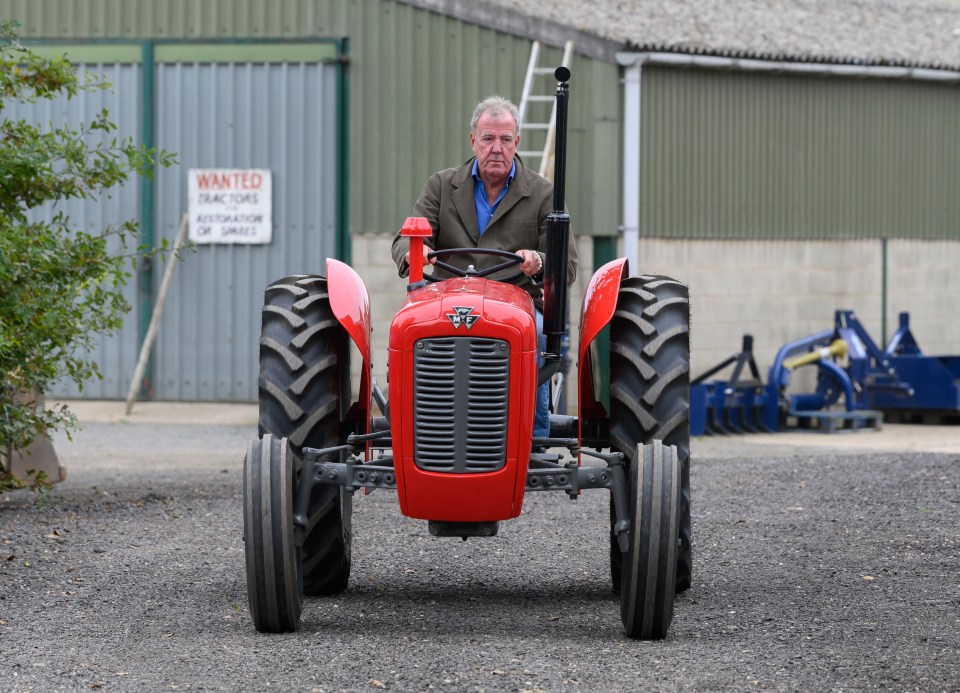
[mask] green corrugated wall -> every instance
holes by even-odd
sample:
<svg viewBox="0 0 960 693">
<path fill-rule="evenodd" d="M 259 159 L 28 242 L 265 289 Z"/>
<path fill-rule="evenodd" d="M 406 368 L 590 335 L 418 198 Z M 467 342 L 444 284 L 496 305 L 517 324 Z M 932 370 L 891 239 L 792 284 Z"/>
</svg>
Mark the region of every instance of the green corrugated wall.
<svg viewBox="0 0 960 693">
<path fill-rule="evenodd" d="M 436 169 L 460 163 L 469 157 L 468 121 L 477 100 L 496 92 L 518 102 L 532 42 L 390 0 L 173 0 L 150 2 L 116 0 L 0 0 L 0 15 L 20 21 L 23 38 L 59 39 L 66 42 L 144 39 L 234 39 L 346 37 L 349 41 L 349 225 L 352 233 L 392 231 L 400 227 L 427 176 Z M 620 174 L 619 141 L 621 110 L 618 70 L 614 65 L 576 55 L 573 66 L 567 199 L 577 232 L 615 236 L 620 216 L 619 188 Z M 541 64 L 559 64 L 561 50 L 552 47 L 543 54 Z"/>
<path fill-rule="evenodd" d="M 356 7 L 356 15 L 351 21 L 351 152 L 351 228 L 361 231 L 393 230 L 406 215 L 428 175 L 435 170 L 460 163 L 470 156 L 467 125 L 477 100 L 495 92 L 519 102 L 531 42 L 394 2 L 368 2 Z M 576 56 L 573 65 L 568 192 L 568 201 L 577 231 L 609 235 L 616 234 L 619 215 L 619 86 L 616 66 Z M 558 65 L 563 51 L 553 48 L 541 53 L 541 65 Z M 593 182 L 601 177 L 612 186 L 599 192 Z"/>
<path fill-rule="evenodd" d="M 960 238 L 960 197 L 955 190 L 960 174 L 960 89 L 955 85 L 899 80 L 796 76 L 650 67 L 643 69 L 642 120 L 641 231 L 643 237 L 682 238 L 736 238 L 829 239 L 898 238 L 929 239 Z"/>
<path fill-rule="evenodd" d="M 641 235 L 650 238 L 958 238 L 960 198 L 952 189 L 960 175 L 959 88 L 954 85 L 910 81 L 748 73 L 649 66 L 643 69 L 642 112 Z M 402 222 L 428 173 L 468 158 L 467 120 L 477 99 L 495 92 L 518 100 L 531 42 L 392 0 L 232 0 L 132 2 L 117 0 L 0 0 L 0 15 L 20 20 L 23 36 L 69 41 L 127 39 L 229 39 L 347 37 L 349 41 L 349 225 L 352 233 L 392 231 Z M 620 221 L 622 97 L 617 66 L 577 55 L 574 60 L 571 103 L 568 202 L 577 232 L 613 236 Z M 542 63 L 559 63 L 560 49 L 550 48 Z"/>
</svg>

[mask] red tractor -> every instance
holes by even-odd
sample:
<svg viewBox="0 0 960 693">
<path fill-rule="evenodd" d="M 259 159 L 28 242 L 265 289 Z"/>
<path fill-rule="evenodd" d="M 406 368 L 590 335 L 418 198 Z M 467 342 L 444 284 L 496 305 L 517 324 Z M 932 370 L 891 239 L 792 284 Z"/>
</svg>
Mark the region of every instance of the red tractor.
<svg viewBox="0 0 960 693">
<path fill-rule="evenodd" d="M 331 594 L 346 589 L 350 570 L 352 497 L 358 489 L 396 489 L 402 514 L 427 521 L 430 534 L 442 537 L 491 537 L 501 522 L 519 516 L 526 492 L 559 491 L 574 499 L 590 488 L 610 490 L 610 563 L 613 588 L 620 592 L 622 622 L 629 638 L 665 638 L 672 618 L 675 593 L 691 586 L 689 483 L 689 306 L 686 286 L 663 276 L 629 276 L 626 259 L 611 261 L 593 274 L 582 304 L 578 361 L 578 416 L 551 414 L 548 438 L 533 438 L 536 388 L 559 371 L 562 339 L 566 330 L 568 216 L 563 210 L 568 69 L 557 69 L 557 131 L 554 211 L 548 219 L 543 328 L 548 347 L 539 354 L 534 302 L 523 288 L 487 277 L 524 261 L 513 253 L 465 248 L 434 252 L 438 264 L 458 276 L 437 282 L 420 267 L 422 237 L 431 234 L 427 220 L 408 219 L 402 233 L 410 238 L 412 263 L 406 299 L 393 320 L 389 337 L 389 405 L 371 377 L 369 299 L 360 277 L 346 264 L 328 258 L 325 276 L 301 275 L 282 278 L 266 288 L 260 345 L 259 438 L 249 441 L 244 462 L 244 531 L 249 608 L 257 631 L 290 632 L 299 626 L 303 595 Z M 481 271 L 460 269 L 443 261 L 452 255 L 502 254 L 502 262 Z M 610 403 L 600 402 L 599 335 L 609 327 Z M 359 386 L 351 382 L 350 351 L 362 360 Z"/>
</svg>

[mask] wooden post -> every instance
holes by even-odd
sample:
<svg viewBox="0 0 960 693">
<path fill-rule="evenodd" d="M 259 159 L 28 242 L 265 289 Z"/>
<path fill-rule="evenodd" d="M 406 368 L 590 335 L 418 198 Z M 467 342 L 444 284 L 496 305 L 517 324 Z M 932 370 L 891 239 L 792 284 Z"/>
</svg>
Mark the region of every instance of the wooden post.
<svg viewBox="0 0 960 693">
<path fill-rule="evenodd" d="M 177 263 L 177 255 L 184 242 L 188 226 L 188 216 L 185 212 L 182 217 L 171 255 L 165 269 L 156 303 L 154 308 L 149 326 L 140 353 L 126 401 L 125 413 L 129 415 L 133 408 L 137 393 L 139 391 L 151 350 L 157 335 L 172 277 L 174 268 Z"/>
</svg>

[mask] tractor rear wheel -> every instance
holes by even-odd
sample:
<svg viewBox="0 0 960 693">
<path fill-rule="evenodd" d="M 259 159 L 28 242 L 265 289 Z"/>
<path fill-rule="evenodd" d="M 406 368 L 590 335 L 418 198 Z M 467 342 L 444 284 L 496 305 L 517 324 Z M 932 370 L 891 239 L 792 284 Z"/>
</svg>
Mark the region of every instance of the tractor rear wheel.
<svg viewBox="0 0 960 693">
<path fill-rule="evenodd" d="M 249 441 L 244 461 L 243 500 L 244 538 L 249 609 L 257 630 L 263 632 L 280 632 L 295 631 L 299 626 L 303 595 L 300 550 L 294 543 L 293 508 L 295 467 L 293 454 L 287 441 L 269 434 Z"/>
<path fill-rule="evenodd" d="M 665 447 L 659 440 L 639 447 L 628 474 L 629 492 L 629 548 L 623 556 L 620 598 L 622 622 L 628 637 L 642 639 L 662 639 L 666 636 L 672 620 L 676 578 L 680 496 L 679 467 L 675 447 Z"/>
<path fill-rule="evenodd" d="M 303 447 L 324 448 L 341 444 L 341 423 L 351 402 L 348 336 L 331 311 L 326 278 L 312 275 L 286 276 L 266 288 L 260 344 L 259 409 L 259 433 L 288 438 L 294 453 L 299 457 Z M 312 491 L 303 546 L 303 583 L 306 594 L 333 594 L 346 588 L 350 572 L 352 496 L 340 486 L 315 484 Z"/>
<path fill-rule="evenodd" d="M 638 445 L 660 440 L 667 446 L 676 446 L 680 469 L 681 504 L 680 509 L 680 544 L 676 574 L 676 592 L 682 592 L 691 586 L 692 574 L 689 458 L 690 320 L 688 289 L 681 283 L 665 276 L 646 275 L 624 279 L 621 283 L 616 310 L 611 322 L 610 351 L 610 431 L 611 447 L 624 454 L 629 463 L 633 463 Z M 611 501 L 610 561 L 613 587 L 619 591 L 622 556 L 612 530 L 614 519 Z"/>
</svg>

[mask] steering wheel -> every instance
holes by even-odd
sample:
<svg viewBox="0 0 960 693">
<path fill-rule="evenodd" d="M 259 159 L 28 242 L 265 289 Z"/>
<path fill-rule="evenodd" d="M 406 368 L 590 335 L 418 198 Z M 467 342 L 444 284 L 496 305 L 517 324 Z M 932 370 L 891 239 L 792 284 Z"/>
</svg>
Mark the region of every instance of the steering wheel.
<svg viewBox="0 0 960 693">
<path fill-rule="evenodd" d="M 508 251 L 490 248 L 449 248 L 428 253 L 427 259 L 437 259 L 435 266 L 443 269 L 458 277 L 485 277 L 524 262 L 524 258 L 518 254 Z M 465 270 L 442 261 L 443 258 L 458 254 L 487 255 L 506 258 L 506 260 L 483 270 L 469 269 Z M 499 281 L 514 283 L 526 276 L 522 271 L 500 279 Z M 442 279 L 432 275 L 424 274 L 424 279 L 431 282 L 443 281 Z"/>
</svg>

